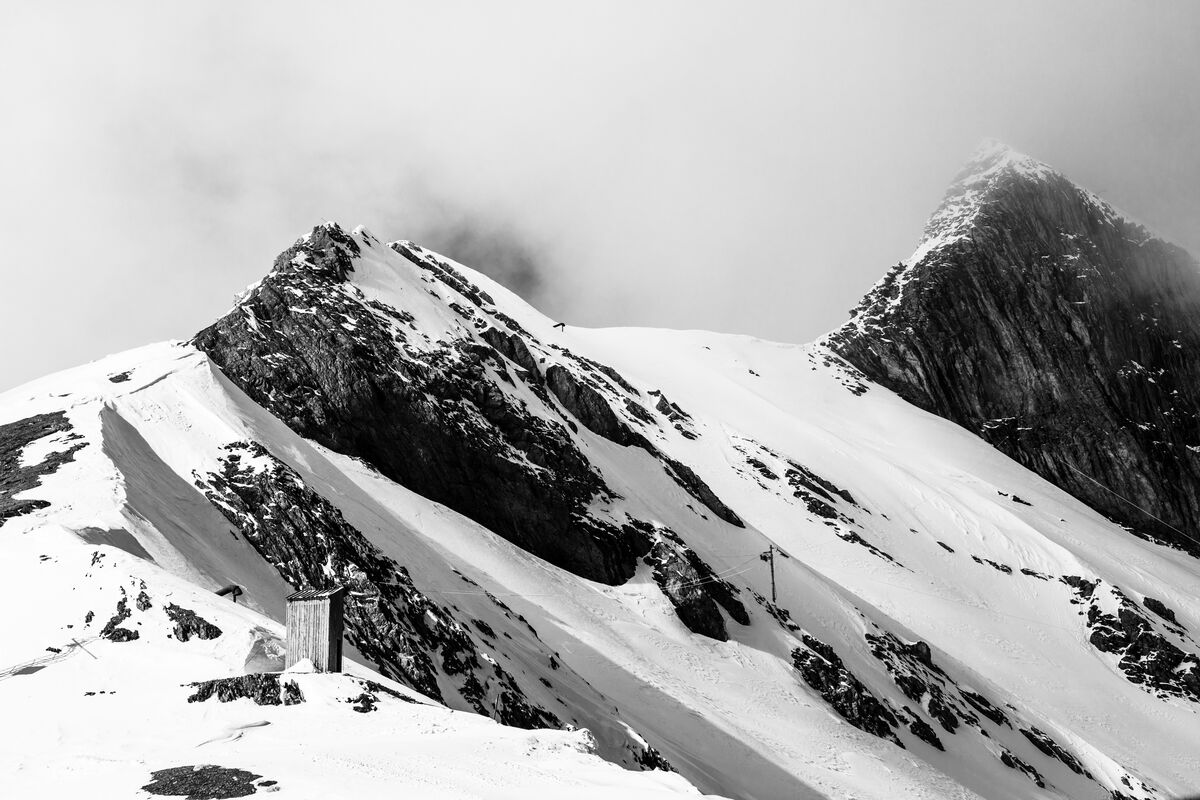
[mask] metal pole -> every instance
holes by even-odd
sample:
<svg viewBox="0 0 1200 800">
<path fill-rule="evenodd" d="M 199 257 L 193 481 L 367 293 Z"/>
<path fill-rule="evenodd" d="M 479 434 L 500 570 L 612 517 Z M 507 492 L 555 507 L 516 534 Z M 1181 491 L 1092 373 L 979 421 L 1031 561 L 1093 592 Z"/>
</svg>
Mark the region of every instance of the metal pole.
<svg viewBox="0 0 1200 800">
<path fill-rule="evenodd" d="M 776 586 L 774 562 L 774 547 L 773 544 L 768 547 L 771 582 L 772 600 L 772 604 L 776 604 Z"/>
</svg>

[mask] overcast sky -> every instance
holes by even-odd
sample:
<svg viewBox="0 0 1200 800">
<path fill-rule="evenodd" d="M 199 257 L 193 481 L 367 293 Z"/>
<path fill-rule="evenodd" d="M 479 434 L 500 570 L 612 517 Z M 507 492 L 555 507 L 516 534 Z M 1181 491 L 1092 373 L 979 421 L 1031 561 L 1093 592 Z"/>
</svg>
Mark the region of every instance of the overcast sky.
<svg viewBox="0 0 1200 800">
<path fill-rule="evenodd" d="M 1014 2 L 966 3 L 564 2 L 256 3 L 9 3 L 0 28 L 0 270 L 0 389 L 143 342 L 188 337 L 227 309 L 235 293 L 267 272 L 275 255 L 323 218 L 430 245 L 510 282 L 549 314 L 574 324 L 705 328 L 800 342 L 832 329 L 885 269 L 910 253 L 951 178 L 983 137 L 996 137 L 1055 166 L 1195 254 L 1200 245 L 1200 3 Z"/>
</svg>

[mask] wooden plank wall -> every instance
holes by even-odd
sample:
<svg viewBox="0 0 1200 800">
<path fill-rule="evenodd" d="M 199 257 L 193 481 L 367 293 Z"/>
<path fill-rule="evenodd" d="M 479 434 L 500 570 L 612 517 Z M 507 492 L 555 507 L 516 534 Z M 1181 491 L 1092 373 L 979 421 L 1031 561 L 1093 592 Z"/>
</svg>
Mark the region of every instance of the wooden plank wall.
<svg viewBox="0 0 1200 800">
<path fill-rule="evenodd" d="M 343 623 L 340 597 L 319 599 L 291 601 L 287 605 L 287 633 L 285 666 L 289 668 L 303 658 L 310 658 L 317 670 L 327 672 L 341 672 L 342 633 Z"/>
</svg>

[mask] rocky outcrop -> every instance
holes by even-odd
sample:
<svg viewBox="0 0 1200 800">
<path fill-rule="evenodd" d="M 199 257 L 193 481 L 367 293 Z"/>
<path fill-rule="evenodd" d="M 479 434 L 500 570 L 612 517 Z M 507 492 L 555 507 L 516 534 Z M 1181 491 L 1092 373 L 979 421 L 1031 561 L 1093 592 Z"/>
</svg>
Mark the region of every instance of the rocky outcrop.
<svg viewBox="0 0 1200 800">
<path fill-rule="evenodd" d="M 615 584 L 627 580 L 649 543 L 628 538 L 621 529 L 588 515 L 589 506 L 610 496 L 604 482 L 577 447 L 566 426 L 535 414 L 500 385 L 512 381 L 505 358 L 481 337 L 463 331 L 435 342 L 413 325 L 410 313 L 368 299 L 348 278 L 363 247 L 383 247 L 371 239 L 349 235 L 333 224 L 319 227 L 277 258 L 274 269 L 229 314 L 196 336 L 195 342 L 237 386 L 299 433 L 337 451 L 361 458 L 390 478 L 477 521 L 550 562 L 588 578 Z M 448 270 L 450 266 L 410 248 L 411 260 L 448 285 L 461 287 L 469 303 L 484 304 L 491 299 Z M 493 337 L 518 359 L 529 364 L 516 343 Z"/>
<path fill-rule="evenodd" d="M 163 610 L 170 620 L 174 623 L 173 634 L 176 639 L 182 642 L 187 642 L 193 637 L 203 640 L 210 640 L 221 636 L 222 631 L 216 626 L 199 616 L 192 610 L 183 608 L 175 604 L 168 604 Z"/>
<path fill-rule="evenodd" d="M 604 395 L 588 381 L 578 379 L 569 368 L 556 364 L 550 366 L 545 373 L 545 379 L 550 390 L 564 407 L 589 430 L 620 445 L 641 447 L 650 451 L 654 449 L 641 434 L 635 431 L 615 414 Z"/>
<path fill-rule="evenodd" d="M 74 460 L 74 454 L 86 444 L 73 431 L 64 411 L 33 416 L 0 426 L 0 525 L 7 519 L 27 514 L 50 505 L 48 501 L 37 499 L 16 499 L 16 495 L 37 487 L 44 476 L 52 474 L 62 465 Z M 22 464 L 22 454 L 27 446 L 33 442 L 57 433 L 62 435 L 65 448 L 48 454 L 37 464 Z"/>
<path fill-rule="evenodd" d="M 299 475 L 257 444 L 238 442 L 228 446 L 221 473 L 198 477 L 197 484 L 254 548 L 296 589 L 321 588 L 339 584 L 348 590 L 344 613 L 347 639 L 384 674 L 436 699 L 473 710 L 517 727 L 562 727 L 558 716 L 528 701 L 514 676 L 490 659 L 469 629 L 458 621 L 450 609 L 438 606 L 415 587 L 406 569 L 378 551 L 334 506 L 307 486 Z"/>
<path fill-rule="evenodd" d="M 894 730 L 900 723 L 891 709 L 877 698 L 862 682 L 849 671 L 832 647 L 805 633 L 802 638 L 805 647 L 794 649 L 792 653 L 793 664 L 807 684 L 819 693 L 843 719 L 859 729 L 904 747 Z"/>
<path fill-rule="evenodd" d="M 918 406 L 964 426 L 1026 466 L 1132 530 L 1200 555 L 1200 544 L 1183 532 L 1200 530 L 1200 324 L 1200 267 L 1187 253 L 1155 237 L 1047 167 L 1003 148 L 992 148 L 969 166 L 927 225 L 925 242 L 911 260 L 898 265 L 864 298 L 851 320 L 824 342 L 869 377 Z"/>
<path fill-rule="evenodd" d="M 545 370 L 546 385 L 565 409 L 589 430 L 619 445 L 639 447 L 658 460 L 667 476 L 722 520 L 737 527 L 745 527 L 743 522 L 690 467 L 666 455 L 613 409 L 613 400 L 627 412 L 629 417 L 644 425 L 658 425 L 657 420 L 636 400 L 626 397 L 622 403 L 614 396 L 616 386 L 628 393 L 636 393 L 635 389 L 612 369 L 591 361 L 572 356 L 573 360 L 586 369 L 582 377 L 566 366 L 554 364 Z M 656 409 L 670 420 L 691 420 L 682 416 L 682 410 L 660 396 Z M 608 382 L 596 377 L 597 372 L 611 380 L 611 385 L 605 386 Z M 680 426 L 681 433 L 689 430 Z"/>
<path fill-rule="evenodd" d="M 278 790 L 277 780 L 263 780 L 261 775 L 237 768 L 211 765 L 186 765 L 153 771 L 151 782 L 140 788 L 149 794 L 160 796 L 183 797 L 189 800 L 213 800 L 245 797 L 257 793 L 260 787 L 270 790 Z"/>
<path fill-rule="evenodd" d="M 719 641 L 726 641 L 729 637 L 721 609 L 742 626 L 750 624 L 749 616 L 741 602 L 737 599 L 738 589 L 722 579 L 690 548 L 670 530 L 658 529 L 653 532 L 657 540 L 644 560 L 652 569 L 653 578 L 673 606 L 680 619 L 691 631 Z"/>
<path fill-rule="evenodd" d="M 293 705 L 305 702 L 302 693 L 294 681 L 281 681 L 280 675 L 272 673 L 252 674 L 192 683 L 187 685 L 196 690 L 186 701 L 190 703 L 203 702 L 214 697 L 222 703 L 244 698 L 250 700 L 258 705 Z"/>
<path fill-rule="evenodd" d="M 100 637 L 116 642 L 128 642 L 140 638 L 140 632 L 134 629 L 123 627 L 122 624 L 131 617 L 132 613 L 128 606 L 128 600 L 123 595 L 116 605 L 114 614 L 100 631 Z"/>
<path fill-rule="evenodd" d="M 1158 621 L 1147 615 L 1118 587 L 1076 576 L 1065 576 L 1060 580 L 1072 588 L 1078 604 L 1083 605 L 1089 643 L 1098 650 L 1118 657 L 1117 667 L 1128 680 L 1162 696 L 1172 695 L 1200 703 L 1200 656 L 1195 651 L 1196 645 L 1182 628 L 1159 615 Z"/>
</svg>

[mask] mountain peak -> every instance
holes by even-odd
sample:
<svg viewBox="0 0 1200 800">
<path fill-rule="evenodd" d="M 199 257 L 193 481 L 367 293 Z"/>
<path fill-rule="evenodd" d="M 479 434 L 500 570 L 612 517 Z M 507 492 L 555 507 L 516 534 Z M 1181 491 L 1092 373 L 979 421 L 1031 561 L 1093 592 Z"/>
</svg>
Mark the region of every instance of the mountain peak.
<svg viewBox="0 0 1200 800">
<path fill-rule="evenodd" d="M 1200 346 L 1200 273 L 1191 257 L 1044 164 L 993 141 L 979 148 L 929 221 L 917 252 L 886 274 L 859 304 L 853 319 L 827 339 L 831 347 L 869 377 L 917 405 L 963 425 L 1060 486 L 1134 530 L 1200 553 L 1193 541 L 1178 532 L 1200 525 L 1200 484 L 1200 438 L 1163 420 L 1195 420 L 1200 365 L 1182 356 Z"/>
<path fill-rule="evenodd" d="M 970 176 L 981 177 L 1002 172 L 1010 172 L 1032 177 L 1046 177 L 1057 173 L 1044 163 L 1013 148 L 1000 140 L 988 138 L 981 141 L 968 161 L 958 179 L 958 181 Z"/>
<path fill-rule="evenodd" d="M 995 139 L 986 139 L 980 144 L 947 191 L 940 205 L 927 222 L 920 245 L 906 263 L 911 264 L 917 263 L 931 251 L 963 237 L 968 231 L 980 212 L 1002 191 L 1018 183 L 1029 184 L 1046 184 L 1057 180 L 1067 183 L 1065 178 L 1046 164 L 1026 155 Z"/>
</svg>

